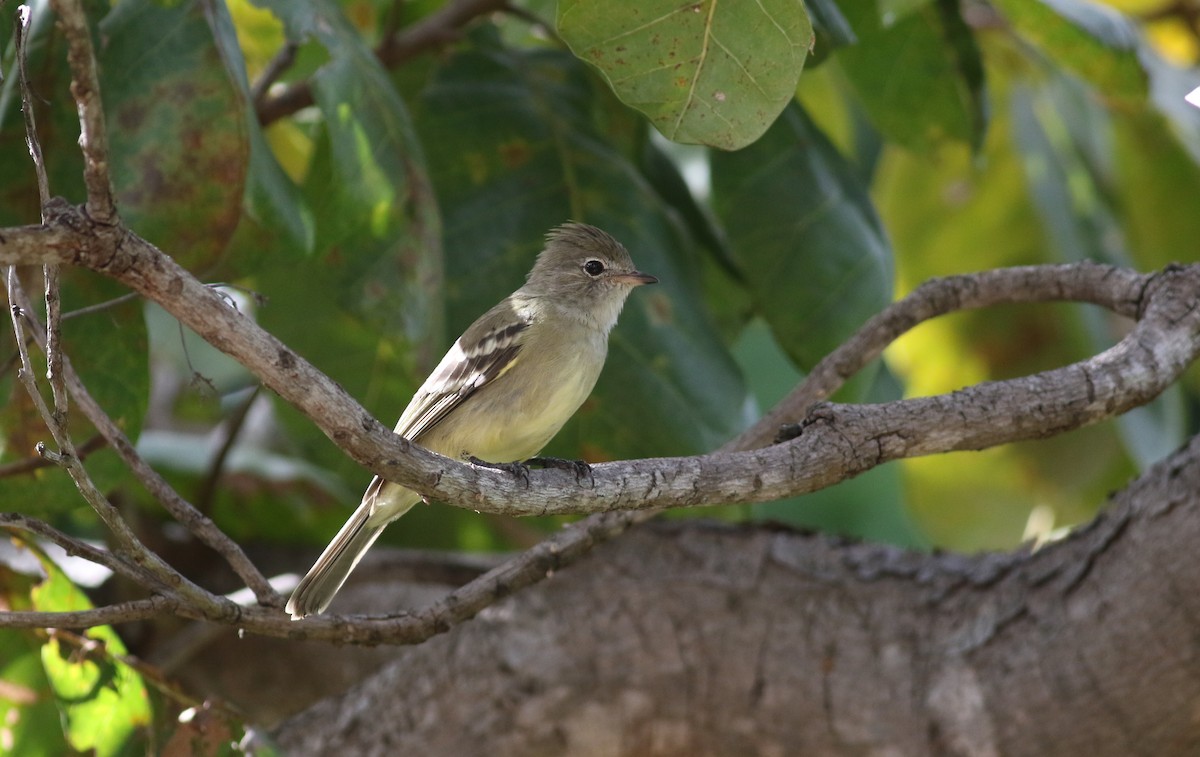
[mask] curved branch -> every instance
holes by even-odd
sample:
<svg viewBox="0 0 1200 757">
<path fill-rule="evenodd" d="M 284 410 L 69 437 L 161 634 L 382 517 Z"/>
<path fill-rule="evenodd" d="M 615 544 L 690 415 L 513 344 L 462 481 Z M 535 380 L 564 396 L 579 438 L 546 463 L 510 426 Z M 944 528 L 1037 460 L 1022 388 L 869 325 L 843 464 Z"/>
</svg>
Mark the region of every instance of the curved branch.
<svg viewBox="0 0 1200 757">
<path fill-rule="evenodd" d="M 957 311 L 977 309 L 1003 304 L 1067 301 L 1085 302 L 1107 308 L 1120 315 L 1136 319 L 1145 279 L 1137 273 L 1112 269 L 1111 273 L 1096 271 L 1102 280 L 1072 279 L 1064 282 L 1061 276 L 1046 276 L 1046 266 L 1014 268 L 934 279 L 923 283 L 907 296 L 871 318 L 852 336 L 814 366 L 802 383 L 750 428 L 722 447 L 722 451 L 737 451 L 761 447 L 772 443 L 782 425 L 800 422 L 814 404 L 831 396 L 851 377 L 881 355 L 887 346 L 921 322 Z"/>
<path fill-rule="evenodd" d="M 333 381 L 218 296 L 154 246 L 126 230 L 116 243 L 105 244 L 100 231 L 78 234 L 77 252 L 66 260 L 115 278 L 153 301 L 219 349 L 238 360 L 280 396 L 306 414 L 331 440 L 367 468 L 426 496 L 459 507 L 502 515 L 572 514 L 763 501 L 815 491 L 890 460 L 953 450 L 974 449 L 1058 433 L 1112 417 L 1148 401 L 1169 386 L 1200 353 L 1200 318 L 1194 296 L 1200 289 L 1200 265 L 1174 267 L 1149 275 L 1092 263 L 1010 268 L 937 280 L 886 309 L 814 375 L 817 397 L 879 352 L 887 335 L 904 331 L 922 319 L 959 308 L 1007 302 L 1082 301 L 1140 318 L 1132 331 L 1114 347 L 1081 363 L 1023 378 L 985 384 L 946 395 L 868 406 L 831 406 L 814 417 L 801 436 L 771 447 L 682 458 L 662 458 L 599 464 L 586 487 L 564 470 L 538 470 L 526 478 L 441 457 L 392 434 Z M 28 250 L 29 226 L 12 235 L 12 250 Z M 9 259 L 10 242 L 0 242 L 0 263 Z M 69 226 L 87 228 L 87 220 L 76 214 Z M 50 247 L 45 255 L 62 256 L 61 247 Z"/>
</svg>

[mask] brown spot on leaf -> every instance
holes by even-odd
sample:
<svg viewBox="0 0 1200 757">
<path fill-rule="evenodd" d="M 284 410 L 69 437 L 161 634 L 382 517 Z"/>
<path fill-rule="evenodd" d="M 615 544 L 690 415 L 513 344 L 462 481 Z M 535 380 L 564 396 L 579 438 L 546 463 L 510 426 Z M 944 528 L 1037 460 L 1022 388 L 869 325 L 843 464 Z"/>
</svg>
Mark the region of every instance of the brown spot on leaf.
<svg viewBox="0 0 1200 757">
<path fill-rule="evenodd" d="M 528 143 L 523 140 L 515 140 L 499 145 L 498 150 L 502 163 L 508 168 L 513 169 L 517 168 L 525 164 L 529 160 L 531 153 Z"/>
</svg>

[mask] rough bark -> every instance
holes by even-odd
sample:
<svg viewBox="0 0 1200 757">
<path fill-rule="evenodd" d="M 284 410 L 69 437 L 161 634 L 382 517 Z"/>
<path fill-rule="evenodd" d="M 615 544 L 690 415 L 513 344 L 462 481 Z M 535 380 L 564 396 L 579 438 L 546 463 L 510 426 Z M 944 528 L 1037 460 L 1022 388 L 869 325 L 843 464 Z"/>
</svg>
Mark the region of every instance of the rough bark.
<svg viewBox="0 0 1200 757">
<path fill-rule="evenodd" d="M 478 618 L 418 647 L 401 650 L 396 660 L 343 696 L 322 702 L 285 723 L 275 734 L 288 754 L 691 755 L 779 754 L 880 755 L 1190 755 L 1200 752 L 1200 578 L 1191 561 L 1200 538 L 1200 440 L 1195 440 L 1115 496 L 1101 516 L 1063 541 L 1037 551 L 977 556 L 923 555 L 764 528 L 662 523 L 636 529 L 544 582 L 486 610 Z"/>
</svg>

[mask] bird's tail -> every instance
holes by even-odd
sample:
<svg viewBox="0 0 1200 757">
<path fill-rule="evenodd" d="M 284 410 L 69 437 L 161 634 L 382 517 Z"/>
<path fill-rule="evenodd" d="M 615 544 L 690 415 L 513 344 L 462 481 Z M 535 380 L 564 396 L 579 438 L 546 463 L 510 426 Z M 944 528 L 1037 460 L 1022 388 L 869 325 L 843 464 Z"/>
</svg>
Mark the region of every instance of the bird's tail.
<svg viewBox="0 0 1200 757">
<path fill-rule="evenodd" d="M 285 608 L 294 620 L 324 612 L 351 572 L 388 524 L 405 513 L 419 500 L 419 496 L 408 490 L 377 478 L 368 489 L 362 502 L 294 590 Z"/>
</svg>

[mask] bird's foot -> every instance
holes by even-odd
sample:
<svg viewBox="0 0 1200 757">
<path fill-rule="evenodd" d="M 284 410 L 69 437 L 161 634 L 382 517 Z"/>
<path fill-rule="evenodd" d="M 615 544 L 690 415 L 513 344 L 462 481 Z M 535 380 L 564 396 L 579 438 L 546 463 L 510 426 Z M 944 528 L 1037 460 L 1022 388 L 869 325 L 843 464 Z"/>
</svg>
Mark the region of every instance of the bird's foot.
<svg viewBox="0 0 1200 757">
<path fill-rule="evenodd" d="M 467 461 L 478 466 L 507 472 L 515 478 L 523 479 L 526 488 L 530 488 L 529 469 L 525 463 L 517 461 L 504 463 L 497 463 L 485 461 L 473 456 L 468 456 Z"/>
<path fill-rule="evenodd" d="M 549 457 L 534 457 L 525 461 L 525 465 L 536 465 L 543 468 L 552 468 L 573 471 L 577 484 L 581 484 L 585 477 L 590 481 L 590 485 L 594 488 L 594 478 L 591 466 L 583 460 L 572 460 Z"/>
</svg>

